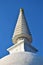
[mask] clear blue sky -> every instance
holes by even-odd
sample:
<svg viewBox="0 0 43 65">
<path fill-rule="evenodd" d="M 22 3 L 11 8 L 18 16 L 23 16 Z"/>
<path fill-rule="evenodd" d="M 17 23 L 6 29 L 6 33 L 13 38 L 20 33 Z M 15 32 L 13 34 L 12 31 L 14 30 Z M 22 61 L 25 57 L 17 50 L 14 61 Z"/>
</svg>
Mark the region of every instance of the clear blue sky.
<svg viewBox="0 0 43 65">
<path fill-rule="evenodd" d="M 13 45 L 12 41 L 12 37 L 15 26 L 19 12 L 19 9 L 22 8 L 24 9 L 26 20 L 27 18 L 27 22 L 31 32 L 32 33 L 33 41 L 32 43 L 34 47 L 36 47 L 39 51 L 37 54 L 41 55 L 42 57 L 43 53 L 43 0 L 0 0 L 0 58 L 1 58 L 7 55 L 8 54 L 9 54 L 7 50 L 6 49 Z"/>
</svg>

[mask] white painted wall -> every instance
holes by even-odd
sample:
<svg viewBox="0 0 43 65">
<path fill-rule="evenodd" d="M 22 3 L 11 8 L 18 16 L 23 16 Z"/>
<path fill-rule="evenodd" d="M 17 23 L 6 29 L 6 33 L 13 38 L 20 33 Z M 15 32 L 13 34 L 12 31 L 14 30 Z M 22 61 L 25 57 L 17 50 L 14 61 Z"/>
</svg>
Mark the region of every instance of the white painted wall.
<svg viewBox="0 0 43 65">
<path fill-rule="evenodd" d="M 16 44 L 7 49 L 10 53 L 10 54 L 19 52 L 23 52 L 24 50 L 24 39 L 19 41 L 16 43 Z"/>
<path fill-rule="evenodd" d="M 24 43 L 20 44 L 16 46 L 15 47 L 15 48 L 10 51 L 10 53 L 21 52 L 25 51 L 24 50 L 24 44 L 22 44 Z"/>
<path fill-rule="evenodd" d="M 32 49 L 32 45 L 29 44 L 28 40 L 24 39 L 20 39 L 22 40 L 18 40 L 17 43 L 9 48 L 8 47 L 8 52 L 9 50 L 10 54 L 20 52 L 31 52 L 35 53 L 36 52 L 34 48 L 33 50 L 34 46 Z"/>
<path fill-rule="evenodd" d="M 26 52 L 19 52 L 21 53 L 17 52 L 19 53 L 13 53 L 1 59 L 0 60 L 0 65 L 43 65 L 43 57 L 41 57 L 32 53 Z"/>
</svg>

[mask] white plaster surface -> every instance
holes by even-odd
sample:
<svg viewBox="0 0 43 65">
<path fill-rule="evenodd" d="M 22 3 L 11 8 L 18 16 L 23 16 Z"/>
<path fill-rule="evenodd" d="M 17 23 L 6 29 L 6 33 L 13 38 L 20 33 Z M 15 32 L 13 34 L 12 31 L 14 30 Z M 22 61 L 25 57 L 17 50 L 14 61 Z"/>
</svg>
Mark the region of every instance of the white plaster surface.
<svg viewBox="0 0 43 65">
<path fill-rule="evenodd" d="M 0 65 L 43 65 L 43 57 L 41 57 L 33 53 L 27 52 L 18 52 L 20 53 L 16 53 L 8 54 L 10 55 L 3 57 L 5 58 L 0 59 Z"/>
<path fill-rule="evenodd" d="M 21 41 L 20 41 L 14 45 L 7 49 L 8 50 L 10 54 L 17 52 L 24 52 L 24 40 L 23 40 Z"/>
<path fill-rule="evenodd" d="M 37 49 L 35 48 L 30 44 L 29 44 L 28 40 L 24 39 L 20 40 L 14 45 L 7 49 L 7 51 L 11 54 L 17 52 L 25 52 L 26 51 L 35 53 L 36 51 L 37 53 Z"/>
</svg>

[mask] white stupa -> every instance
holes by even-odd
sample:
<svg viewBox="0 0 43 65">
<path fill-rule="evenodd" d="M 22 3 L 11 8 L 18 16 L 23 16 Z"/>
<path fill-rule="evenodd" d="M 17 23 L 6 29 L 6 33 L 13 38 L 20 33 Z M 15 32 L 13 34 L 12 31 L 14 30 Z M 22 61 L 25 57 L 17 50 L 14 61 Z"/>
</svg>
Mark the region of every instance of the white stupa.
<svg viewBox="0 0 43 65">
<path fill-rule="evenodd" d="M 21 7 L 20 12 L 17 22 L 14 32 L 12 39 L 12 40 L 14 44 L 14 45 L 7 49 L 8 50 L 10 54 L 1 59 L 0 60 L 0 65 L 43 65 L 43 58 L 35 54 L 38 50 L 37 49 L 33 47 L 31 43 L 32 43 L 32 36 L 29 29 L 25 18 L 23 9 Z"/>
</svg>

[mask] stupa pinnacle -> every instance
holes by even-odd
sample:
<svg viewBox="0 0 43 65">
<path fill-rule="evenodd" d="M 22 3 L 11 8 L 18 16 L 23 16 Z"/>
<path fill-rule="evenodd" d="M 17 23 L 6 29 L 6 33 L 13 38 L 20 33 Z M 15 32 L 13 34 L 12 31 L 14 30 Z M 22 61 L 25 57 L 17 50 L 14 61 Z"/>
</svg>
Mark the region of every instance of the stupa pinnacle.
<svg viewBox="0 0 43 65">
<path fill-rule="evenodd" d="M 24 14 L 24 10 L 21 8 L 20 7 L 20 11 L 19 15 L 16 26 L 14 32 L 12 40 L 13 40 L 13 43 L 16 43 L 18 39 L 22 38 L 26 38 L 31 44 L 32 40 L 32 37 L 29 29 L 28 28 L 27 22 Z"/>
<path fill-rule="evenodd" d="M 43 65 L 43 57 L 41 57 L 35 54 L 36 51 L 37 53 L 37 49 L 33 47 L 30 43 L 32 42 L 32 39 L 31 34 L 29 29 L 28 31 L 28 28 L 24 14 L 24 13 L 23 9 L 20 9 L 20 12 L 17 22 L 14 32 L 12 40 L 14 41 L 12 42 L 16 44 L 7 49 L 9 51 L 9 55 L 6 56 L 1 59 L 0 60 L 0 65 Z"/>
<path fill-rule="evenodd" d="M 14 33 L 12 38 L 13 42 L 15 45 L 14 45 L 9 48 L 8 47 L 8 51 L 11 53 L 14 52 L 26 52 L 24 51 L 31 52 L 37 52 L 37 49 L 33 47 L 30 43 L 32 42 L 32 37 L 29 29 L 28 28 L 27 22 L 25 17 L 23 9 L 20 9 L 19 17 L 18 18 L 17 23 L 15 28 Z"/>
</svg>

